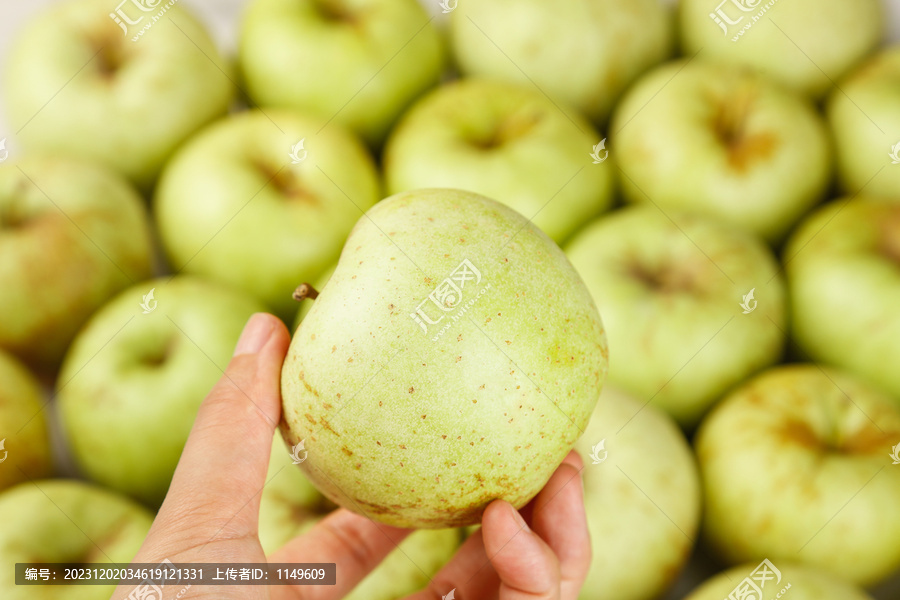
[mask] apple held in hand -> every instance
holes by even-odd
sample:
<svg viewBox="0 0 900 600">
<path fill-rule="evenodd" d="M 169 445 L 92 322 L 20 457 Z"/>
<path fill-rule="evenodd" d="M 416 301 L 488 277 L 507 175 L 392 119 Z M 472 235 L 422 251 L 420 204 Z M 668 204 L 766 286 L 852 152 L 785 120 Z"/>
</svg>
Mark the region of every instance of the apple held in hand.
<svg viewBox="0 0 900 600">
<path fill-rule="evenodd" d="M 295 333 L 282 373 L 283 434 L 290 446 L 304 440 L 309 453 L 301 468 L 326 497 L 362 515 L 395 526 L 435 529 L 477 523 L 487 503 L 500 497 L 520 508 L 540 490 L 580 436 L 599 395 L 607 365 L 606 339 L 598 313 L 582 281 L 555 244 L 522 216 L 503 205 L 475 194 L 456 190 L 429 189 L 395 195 L 370 209 L 349 237 L 336 270 Z"/>
<path fill-rule="evenodd" d="M 900 404 L 900 278 L 900 204 L 856 198 L 835 201 L 813 214 L 795 231 L 785 249 L 786 269 L 791 301 L 791 319 L 793 334 L 801 350 L 816 359 L 848 369 L 889 391 Z"/>
<path fill-rule="evenodd" d="M 101 167 L 73 159 L 29 158 L 19 162 L 0 165 L 0 281 L 5 282 L 0 291 L 0 346 L 43 368 L 56 366 L 76 332 L 92 313 L 112 295 L 135 281 L 149 276 L 151 269 L 150 227 L 140 197 L 124 179 Z"/>
<path fill-rule="evenodd" d="M 380 198 L 379 180 L 370 156 L 357 139 L 335 125 L 322 129 L 322 122 L 283 111 L 252 111 L 233 116 L 212 125 L 184 146 L 167 166 L 158 185 L 154 210 L 164 247 L 174 269 L 204 276 L 239 288 L 263 300 L 283 317 L 297 310 L 291 295 L 300 281 L 312 281 L 337 259 L 344 241 L 358 218 Z"/>
<path fill-rule="evenodd" d="M 615 160 L 624 174 L 621 180 L 626 200 L 636 203 L 653 203 L 666 213 L 676 210 L 703 213 L 755 233 L 774 243 L 782 238 L 803 214 L 823 197 L 830 178 L 831 153 L 826 127 L 810 103 L 765 79 L 742 70 L 701 63 L 677 61 L 658 68 L 637 82 L 617 107 L 611 127 Z"/>
<path fill-rule="evenodd" d="M 595 164 L 590 151 L 602 138 L 587 121 L 570 110 L 564 111 L 536 90 L 509 83 L 485 80 L 462 80 L 439 88 L 411 109 L 392 133 L 385 149 L 384 161 L 387 190 L 389 194 L 425 187 L 441 187 L 465 189 L 496 199 L 524 215 L 557 242 L 561 242 L 586 221 L 609 207 L 612 202 L 612 171 L 609 163 Z M 606 160 L 608 153 L 605 149 L 596 152 L 600 159 Z"/>
<path fill-rule="evenodd" d="M 200 404 L 226 368 L 243 326 L 252 313 L 264 310 L 257 302 L 234 290 L 186 276 L 147 281 L 126 290 L 99 311 L 80 332 L 65 358 L 58 381 L 58 404 L 61 422 L 75 461 L 82 473 L 91 479 L 155 506 L 163 500 Z"/>
<path fill-rule="evenodd" d="M 776 564 L 769 561 L 739 565 L 708 580 L 690 594 L 685 600 L 719 600 L 736 597 L 728 595 L 737 589 L 752 594 L 744 597 L 759 600 L 842 600 L 873 600 L 870 596 L 857 587 L 838 578 L 827 572 L 794 563 L 780 561 Z"/>
<path fill-rule="evenodd" d="M 451 41 L 459 67 L 465 75 L 516 82 L 535 86 L 549 97 L 571 105 L 597 122 L 604 122 L 619 96 L 631 82 L 645 70 L 671 55 L 673 43 L 673 20 L 668 8 L 658 0 L 630 0 L 626 2 L 611 0 L 577 0 L 553 4 L 542 0 L 483 0 L 478 2 L 460 2 L 451 14 Z"/>
<path fill-rule="evenodd" d="M 0 490 L 23 481 L 45 478 L 52 473 L 51 444 L 44 408 L 45 403 L 38 383 L 28 371 L 12 357 L 0 351 L 0 437 Z"/>
<path fill-rule="evenodd" d="M 74 563 L 113 563 L 124 566 L 134 558 L 150 528 L 153 518 L 151 513 L 133 501 L 107 490 L 80 481 L 56 479 L 31 481 L 0 492 L 0 559 L 8 567 L 0 570 L 0 595 L 6 600 L 108 600 L 116 585 L 45 585 L 37 587 L 16 585 L 13 564 L 19 562 Z"/>
<path fill-rule="evenodd" d="M 894 45 L 872 58 L 851 74 L 829 98 L 827 108 L 828 119 L 835 139 L 838 164 L 842 186 L 847 193 L 854 194 L 861 192 L 866 195 L 900 200 L 900 45 Z"/>
<path fill-rule="evenodd" d="M 704 489 L 704 535 L 716 554 L 727 562 L 750 561 L 766 557 L 776 564 L 783 559 L 812 565 L 862 585 L 872 585 L 900 567 L 900 512 L 896 509 L 900 492 L 900 468 L 893 466 L 890 455 L 893 445 L 900 443 L 900 411 L 890 399 L 848 374 L 811 365 L 790 365 L 769 370 L 729 394 L 702 424 L 695 441 Z"/>
<path fill-rule="evenodd" d="M 603 390 L 586 431 L 576 446 L 584 461 L 583 477 L 585 504 L 593 550 L 591 567 L 580 597 L 586 600 L 650 600 L 658 597 L 669 587 L 690 554 L 700 518 L 700 483 L 696 464 L 691 449 L 680 430 L 668 415 L 607 385 Z"/>
<path fill-rule="evenodd" d="M 878 45 L 884 34 L 885 13 L 881 0 L 721 0 L 680 0 L 679 5 L 682 47 L 686 55 L 691 55 L 702 51 L 702 60 L 711 60 L 723 65 L 720 73 L 725 74 L 736 65 L 748 67 L 759 71 L 800 92 L 817 98 L 832 90 L 835 82 Z"/>
<path fill-rule="evenodd" d="M 242 73 L 252 100 L 260 105 L 296 109 L 347 126 L 372 144 L 379 144 L 394 121 L 411 102 L 424 91 L 438 83 L 444 64 L 444 54 L 440 37 L 431 20 L 416 0 L 313 0 L 302 2 L 291 0 L 255 0 L 249 4 L 241 26 L 239 58 Z"/>
<path fill-rule="evenodd" d="M 105 0 L 77 0 L 59 3 L 28 25 L 11 50 L 6 73 L 5 98 L 12 126 L 26 149 L 93 159 L 119 171 L 144 188 L 149 186 L 174 149 L 201 126 L 226 112 L 234 91 L 228 62 L 221 57 L 206 30 L 183 8 L 145 1 L 139 10 L 137 2 L 118 3 Z"/>
<path fill-rule="evenodd" d="M 778 266 L 770 250 L 754 236 L 697 215 L 672 214 L 677 223 L 651 205 L 627 208 L 598 220 L 579 233 L 566 248 L 567 255 L 581 275 L 603 315 L 612 349 L 609 382 L 670 413 L 682 426 L 691 427 L 724 392 L 753 373 L 777 361 L 783 348 L 786 312 L 783 282 L 778 275 Z"/>
</svg>

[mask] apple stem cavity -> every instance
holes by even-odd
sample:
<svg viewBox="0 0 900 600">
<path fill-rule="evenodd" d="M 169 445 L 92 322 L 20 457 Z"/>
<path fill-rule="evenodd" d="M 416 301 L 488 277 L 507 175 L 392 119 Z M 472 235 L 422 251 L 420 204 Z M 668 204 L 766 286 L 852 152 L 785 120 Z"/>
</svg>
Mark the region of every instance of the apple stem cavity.
<svg viewBox="0 0 900 600">
<path fill-rule="evenodd" d="M 292 297 L 295 301 L 300 302 L 306 299 L 314 300 L 318 297 L 319 293 L 310 283 L 303 283 L 294 290 Z"/>
</svg>

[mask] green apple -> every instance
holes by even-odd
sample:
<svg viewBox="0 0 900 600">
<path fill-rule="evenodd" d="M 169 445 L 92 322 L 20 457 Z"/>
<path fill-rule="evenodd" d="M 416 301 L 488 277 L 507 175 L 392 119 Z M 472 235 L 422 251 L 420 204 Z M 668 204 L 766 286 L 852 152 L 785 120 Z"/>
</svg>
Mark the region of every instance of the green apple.
<svg viewBox="0 0 900 600">
<path fill-rule="evenodd" d="M 151 269 L 150 227 L 140 197 L 123 178 L 99 166 L 73 159 L 35 157 L 0 165 L 0 281 L 5 282 L 0 292 L 0 346 L 43 368 L 55 366 L 78 330 L 93 312 L 110 297 L 133 282 L 149 276 Z"/>
<path fill-rule="evenodd" d="M 331 126 L 320 132 L 321 122 L 288 111 L 245 112 L 214 124 L 186 144 L 165 168 L 156 191 L 154 213 L 165 249 L 175 271 L 193 273 L 237 287 L 263 300 L 283 318 L 297 310 L 291 294 L 303 278 L 310 282 L 335 261 L 355 221 L 381 197 L 379 180 L 373 162 L 363 145 L 343 129 Z"/>
<path fill-rule="evenodd" d="M 585 433 L 576 446 L 584 461 L 583 477 L 585 504 L 593 550 L 591 567 L 580 597 L 584 600 L 650 600 L 659 597 L 671 584 L 690 554 L 699 524 L 700 510 L 700 482 L 693 453 L 680 429 L 668 415 L 610 386 L 605 386 Z"/>
<path fill-rule="evenodd" d="M 755 600 L 774 600 L 783 598 L 787 600 L 873 600 L 870 596 L 857 587 L 842 580 L 827 572 L 794 563 L 780 561 L 776 564 L 770 563 L 749 563 L 737 566 L 706 581 L 689 595 L 685 600 L 718 600 L 742 596 L 729 596 L 736 588 L 746 592 L 752 590 L 751 595 L 743 597 Z"/>
<path fill-rule="evenodd" d="M 609 207 L 612 202 L 612 170 L 609 163 L 594 164 L 591 154 L 592 147 L 601 142 L 601 135 L 584 119 L 569 109 L 564 113 L 551 101 L 535 90 L 510 83 L 485 80 L 462 80 L 440 88 L 414 106 L 403 118 L 389 138 L 383 158 L 387 193 L 392 194 L 423 187 L 441 187 L 465 189 L 496 199 L 528 217 L 555 241 L 561 242 L 588 220 Z M 597 156 L 605 161 L 607 150 L 598 151 Z"/>
<path fill-rule="evenodd" d="M 655 69 L 637 82 L 617 107 L 611 127 L 614 157 L 623 174 L 622 182 L 625 198 L 632 203 L 652 203 L 664 211 L 681 210 L 707 214 L 760 235 L 772 243 L 780 240 L 800 217 L 822 198 L 830 181 L 831 153 L 826 126 L 810 102 L 778 86 L 763 77 L 738 69 L 724 69 L 697 61 L 676 61 Z"/>
<path fill-rule="evenodd" d="M 554 4 L 543 0 L 483 0 L 478 2 L 460 2 L 451 14 L 451 43 L 460 69 L 467 75 L 531 84 L 550 98 L 570 104 L 597 122 L 605 121 L 618 97 L 634 79 L 647 69 L 670 56 L 673 48 L 673 21 L 670 9 L 658 0 L 576 0 Z"/>
<path fill-rule="evenodd" d="M 306 532 L 336 507 L 318 491 L 294 464 L 291 452 L 277 434 L 273 446 L 266 486 L 261 493 L 259 535 L 264 550 L 269 556 L 293 538 Z M 461 531 L 454 529 L 424 530 L 413 532 L 392 551 L 379 566 L 363 579 L 344 600 L 395 600 L 417 591 L 426 586 L 433 575 L 448 562 L 460 545 Z M 306 458 L 305 450 L 296 452 L 297 459 Z"/>
<path fill-rule="evenodd" d="M 26 480 L 41 479 L 52 475 L 51 443 L 47 422 L 43 409 L 45 402 L 38 383 L 28 370 L 11 356 L 0 351 L 0 432 L 0 490 Z"/>
<path fill-rule="evenodd" d="M 750 67 L 802 93 L 818 98 L 833 89 L 835 82 L 878 45 L 883 38 L 886 19 L 882 0 L 731 0 L 680 0 L 679 5 L 682 48 L 687 56 L 702 52 L 702 59 L 721 63 L 716 76 L 725 75 L 736 65 Z"/>
<path fill-rule="evenodd" d="M 539 492 L 583 432 L 605 380 L 607 353 L 605 333 L 591 296 L 559 248 L 527 219 L 501 204 L 467 191 L 431 189 L 396 194 L 369 210 L 352 231 L 334 273 L 295 333 L 282 371 L 283 435 L 291 447 L 303 440 L 310 455 L 300 467 L 330 500 L 383 523 L 404 527 L 437 529 L 479 523 L 485 506 L 499 497 L 519 508 Z"/>
<path fill-rule="evenodd" d="M 30 23 L 20 34 L 8 57 L 5 94 L 10 123 L 25 149 L 76 156 L 98 161 L 123 173 L 142 187 L 149 186 L 174 149 L 201 126 L 226 112 L 234 92 L 230 68 L 203 27 L 182 7 L 161 5 L 161 1 L 119 2 L 104 0 L 74 0 L 58 3 Z"/>
<path fill-rule="evenodd" d="M 849 374 L 809 364 L 797 364 L 770 369 L 730 393 L 700 426 L 695 442 L 704 488 L 704 536 L 716 556 L 730 563 L 751 561 L 766 557 L 776 564 L 781 560 L 801 561 L 862 585 L 872 585 L 900 567 L 900 513 L 896 506 L 900 491 L 900 470 L 891 465 L 891 450 L 900 440 L 900 409 L 887 397 Z"/>
<path fill-rule="evenodd" d="M 585 281 L 603 315 L 613 353 L 610 359 L 609 382 L 670 413 L 683 426 L 692 427 L 715 401 L 732 386 L 779 359 L 784 341 L 786 305 L 784 288 L 773 253 L 754 236 L 699 215 L 665 214 L 650 205 L 625 208 L 594 222 L 576 236 L 566 248 L 567 255 Z"/>
<path fill-rule="evenodd" d="M 855 194 L 861 191 L 867 195 L 900 199 L 900 88 L 900 45 L 895 44 L 868 61 L 841 83 L 840 89 L 833 92 L 828 100 L 827 115 L 835 139 L 838 165 L 842 186 L 847 193 Z"/>
<path fill-rule="evenodd" d="M 150 528 L 153 516 L 147 509 L 122 496 L 84 482 L 58 479 L 54 480 L 37 480 L 15 486 L 0 493 L 0 556 L 7 568 L 0 569 L 0 595 L 6 600 L 107 600 L 115 589 L 115 585 L 49 585 L 37 587 L 15 585 L 13 564 L 19 562 L 76 563 L 114 563 L 125 566 L 134 558 Z"/>
<path fill-rule="evenodd" d="M 790 238 L 784 253 L 791 301 L 791 320 L 793 336 L 802 351 L 815 359 L 845 368 L 881 386 L 895 397 L 900 404 L 900 323 L 900 204 L 860 198 L 833 201 L 806 219 Z"/>
<path fill-rule="evenodd" d="M 185 275 L 143 282 L 121 293 L 94 316 L 76 338 L 65 359 L 58 382 L 58 411 L 75 463 L 84 475 L 99 483 L 132 496 L 154 507 L 163 500 L 199 406 L 225 369 L 247 318 L 264 307 L 240 292 Z"/>
<path fill-rule="evenodd" d="M 239 47 L 239 62 L 249 95 L 258 105 L 292 108 L 347 126 L 372 144 L 378 144 L 404 109 L 424 91 L 438 83 L 444 64 L 444 52 L 442 42 L 428 15 L 416 0 L 255 0 L 249 4 L 241 24 Z"/>
</svg>

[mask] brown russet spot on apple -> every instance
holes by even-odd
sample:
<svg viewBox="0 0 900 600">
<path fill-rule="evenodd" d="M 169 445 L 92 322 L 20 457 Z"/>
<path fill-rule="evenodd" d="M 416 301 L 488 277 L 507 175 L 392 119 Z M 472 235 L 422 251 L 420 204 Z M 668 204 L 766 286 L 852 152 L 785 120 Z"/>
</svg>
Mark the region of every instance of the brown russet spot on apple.
<svg viewBox="0 0 900 600">
<path fill-rule="evenodd" d="M 778 145 L 778 137 L 774 132 L 766 131 L 747 132 L 748 118 L 756 98 L 753 90 L 742 90 L 738 93 L 718 100 L 717 105 L 718 110 L 713 120 L 713 130 L 720 141 L 728 151 L 729 166 L 740 172 L 747 171 L 753 163 L 765 160 L 771 157 Z"/>
<path fill-rule="evenodd" d="M 878 250 L 882 255 L 900 267 L 900 206 L 885 205 L 885 214 L 883 219 L 879 222 L 880 232 Z"/>
<path fill-rule="evenodd" d="M 354 454 L 352 450 L 351 450 L 345 445 L 346 446 L 342 446 L 341 450 L 344 454 L 348 456 L 352 456 Z"/>
</svg>

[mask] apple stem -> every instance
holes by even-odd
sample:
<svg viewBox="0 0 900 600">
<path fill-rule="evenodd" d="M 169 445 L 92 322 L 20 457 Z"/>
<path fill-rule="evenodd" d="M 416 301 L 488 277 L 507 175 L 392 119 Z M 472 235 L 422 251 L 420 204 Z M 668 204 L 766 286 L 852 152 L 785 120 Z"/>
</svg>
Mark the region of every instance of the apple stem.
<svg viewBox="0 0 900 600">
<path fill-rule="evenodd" d="M 319 293 L 310 283 L 303 283 L 294 290 L 292 296 L 295 301 L 300 302 L 306 299 L 314 300 L 318 297 Z"/>
</svg>

